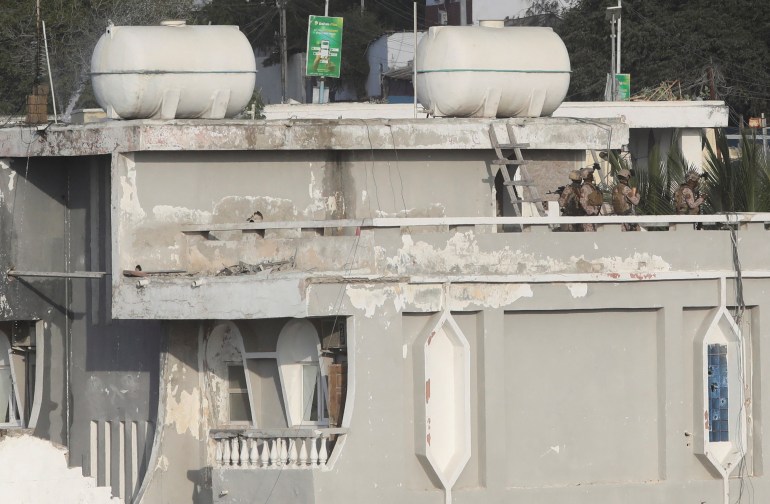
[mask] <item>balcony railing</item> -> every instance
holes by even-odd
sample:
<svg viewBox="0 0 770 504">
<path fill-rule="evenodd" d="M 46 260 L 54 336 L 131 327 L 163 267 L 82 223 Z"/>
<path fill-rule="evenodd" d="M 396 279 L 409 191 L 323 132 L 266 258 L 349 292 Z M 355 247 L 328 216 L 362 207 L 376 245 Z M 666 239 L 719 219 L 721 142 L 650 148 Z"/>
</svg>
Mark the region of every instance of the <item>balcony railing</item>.
<svg viewBox="0 0 770 504">
<path fill-rule="evenodd" d="M 325 468 L 339 435 L 347 433 L 347 428 L 308 428 L 306 429 L 276 429 L 214 430 L 210 435 L 214 443 L 214 467 L 253 469 L 306 469 Z"/>
</svg>

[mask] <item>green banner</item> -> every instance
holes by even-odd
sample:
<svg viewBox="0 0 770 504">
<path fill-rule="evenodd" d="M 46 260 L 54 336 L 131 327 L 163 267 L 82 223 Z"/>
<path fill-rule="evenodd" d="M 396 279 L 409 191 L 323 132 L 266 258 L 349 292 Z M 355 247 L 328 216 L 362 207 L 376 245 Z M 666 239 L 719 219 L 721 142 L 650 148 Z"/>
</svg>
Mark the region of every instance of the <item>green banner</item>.
<svg viewBox="0 0 770 504">
<path fill-rule="evenodd" d="M 616 74 L 617 87 L 618 91 L 618 100 L 622 101 L 626 101 L 630 100 L 631 94 L 631 78 L 630 74 Z"/>
<path fill-rule="evenodd" d="M 343 18 L 337 17 L 309 16 L 308 31 L 306 76 L 330 77 L 339 78 L 340 74 L 342 45 L 343 23 Z"/>
</svg>

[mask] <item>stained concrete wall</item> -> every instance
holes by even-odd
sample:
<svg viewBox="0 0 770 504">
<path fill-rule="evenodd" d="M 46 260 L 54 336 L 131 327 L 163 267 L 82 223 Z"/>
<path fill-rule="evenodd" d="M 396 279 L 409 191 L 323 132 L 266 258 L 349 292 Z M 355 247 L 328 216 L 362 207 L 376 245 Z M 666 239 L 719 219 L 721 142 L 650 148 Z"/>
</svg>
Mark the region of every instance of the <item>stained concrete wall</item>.
<svg viewBox="0 0 770 504">
<path fill-rule="evenodd" d="M 260 240 L 256 234 L 241 237 L 240 233 L 222 233 L 216 241 L 183 234 L 180 227 L 186 224 L 244 223 L 257 211 L 265 221 L 360 219 L 378 217 L 494 217 L 497 211 L 495 179 L 494 166 L 474 153 L 451 151 L 355 151 L 343 153 L 297 152 L 233 153 L 136 153 L 118 160 L 120 183 L 118 195 L 124 203 L 119 214 L 119 269 L 131 269 L 140 264 L 144 270 L 178 270 L 213 273 L 240 261 L 252 263 L 268 260 L 283 260 L 296 255 L 298 268 L 333 269 L 334 265 L 308 262 L 313 254 L 297 246 L 291 232 L 268 232 L 267 241 Z M 569 170 L 579 167 L 580 157 L 576 151 L 531 151 L 531 173 L 543 182 L 541 192 L 563 185 Z M 372 264 L 363 264 L 357 268 L 372 268 Z M 306 242 L 315 248 L 312 238 Z"/>
</svg>

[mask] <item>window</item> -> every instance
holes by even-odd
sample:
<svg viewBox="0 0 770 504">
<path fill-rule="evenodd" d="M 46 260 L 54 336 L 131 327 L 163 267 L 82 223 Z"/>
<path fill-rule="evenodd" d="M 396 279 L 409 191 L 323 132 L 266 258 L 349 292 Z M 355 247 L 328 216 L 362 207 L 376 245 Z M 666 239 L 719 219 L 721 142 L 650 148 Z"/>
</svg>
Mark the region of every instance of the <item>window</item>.
<svg viewBox="0 0 770 504">
<path fill-rule="evenodd" d="M 284 326 L 278 338 L 276 352 L 282 390 L 286 407 L 287 423 L 289 427 L 304 425 L 328 425 L 326 378 L 328 374 L 324 364 L 328 358 L 321 358 L 321 342 L 314 326 L 308 320 L 291 320 Z"/>
<path fill-rule="evenodd" d="M 312 364 L 303 363 L 303 388 L 302 392 L 304 409 L 303 410 L 302 423 L 304 423 L 328 425 L 328 414 L 326 406 L 327 401 L 326 399 L 327 395 L 324 377 L 321 374 L 319 365 L 314 363 Z"/>
<path fill-rule="evenodd" d="M 14 378 L 12 363 L 13 355 L 9 339 L 1 330 L 0 333 L 0 427 L 22 427 L 22 417 L 19 411 L 19 400 L 17 388 Z"/>
<path fill-rule="evenodd" d="M 708 364 L 708 382 L 709 438 L 709 442 L 729 442 L 728 375 L 727 345 L 717 344 L 709 344 L 707 348 Z"/>
<path fill-rule="evenodd" d="M 250 404 L 245 372 L 242 364 L 238 363 L 228 364 L 228 386 L 229 408 L 229 419 L 231 424 L 250 423 L 251 421 Z"/>
</svg>

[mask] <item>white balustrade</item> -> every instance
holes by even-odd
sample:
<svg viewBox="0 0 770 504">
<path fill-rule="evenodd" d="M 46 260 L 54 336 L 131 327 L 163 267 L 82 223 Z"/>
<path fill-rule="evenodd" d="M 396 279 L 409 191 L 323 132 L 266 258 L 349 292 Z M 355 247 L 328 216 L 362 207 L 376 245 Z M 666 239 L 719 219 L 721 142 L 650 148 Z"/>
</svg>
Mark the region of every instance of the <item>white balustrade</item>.
<svg viewBox="0 0 770 504">
<path fill-rule="evenodd" d="M 279 465 L 283 466 L 286 465 L 288 457 L 288 451 L 286 445 L 286 440 L 282 438 L 281 437 L 279 441 L 280 445 L 280 453 L 279 457 L 280 457 Z"/>
<path fill-rule="evenodd" d="M 323 435 L 320 439 L 319 462 L 320 466 L 325 466 L 328 459 L 327 440 L 329 439 Z"/>
<path fill-rule="evenodd" d="M 240 463 L 243 467 L 247 465 L 249 460 L 249 456 L 247 444 L 248 439 L 242 439 L 240 442 L 241 445 L 240 450 Z"/>
<path fill-rule="evenodd" d="M 310 429 L 297 431 L 285 429 L 276 431 L 245 431 L 241 433 L 226 431 L 221 434 L 214 434 L 214 463 L 216 467 L 275 469 L 302 469 L 325 468 L 328 462 L 334 437 L 345 432 L 341 429 L 330 432 L 326 430 Z"/>
<path fill-rule="evenodd" d="M 300 444 L 300 449 L 298 462 L 299 466 L 303 467 L 307 465 L 308 461 L 308 454 L 305 439 L 297 439 Z"/>
<path fill-rule="evenodd" d="M 238 465 L 239 459 L 239 454 L 238 437 L 233 437 L 231 440 L 231 447 L 230 452 L 231 454 L 230 459 L 231 465 Z"/>
<path fill-rule="evenodd" d="M 221 439 L 216 440 L 215 462 L 217 466 L 219 466 L 223 465 L 223 449 L 222 444 L 223 444 Z"/>
<path fill-rule="evenodd" d="M 270 442 L 270 458 L 269 456 L 271 466 L 278 466 L 278 458 L 279 446 L 278 448 L 279 443 L 278 439 L 271 439 Z"/>
<path fill-rule="evenodd" d="M 317 439 L 318 438 L 314 437 L 309 440 L 311 444 L 310 460 L 312 468 L 318 466 L 318 458 Z"/>
<path fill-rule="evenodd" d="M 296 444 L 296 439 L 289 439 L 289 454 L 288 465 L 293 467 L 297 465 L 298 458 L 298 454 Z"/>
<path fill-rule="evenodd" d="M 269 455 L 270 451 L 269 444 L 268 440 L 264 440 L 262 444 L 262 450 L 260 458 L 260 466 L 264 468 L 269 468 Z"/>
<path fill-rule="evenodd" d="M 230 463 L 230 443 L 228 439 L 225 439 L 220 441 L 224 445 L 223 450 L 223 464 L 225 465 L 229 465 Z"/>
<path fill-rule="evenodd" d="M 249 460 L 250 466 L 255 467 L 257 466 L 259 459 L 258 447 L 258 443 L 256 439 L 252 439 L 250 442 Z"/>
</svg>

